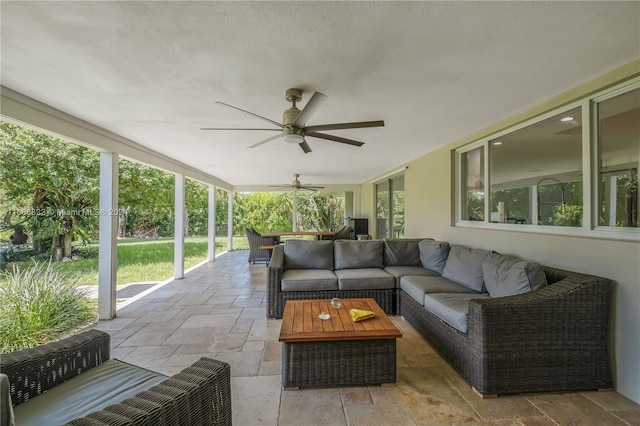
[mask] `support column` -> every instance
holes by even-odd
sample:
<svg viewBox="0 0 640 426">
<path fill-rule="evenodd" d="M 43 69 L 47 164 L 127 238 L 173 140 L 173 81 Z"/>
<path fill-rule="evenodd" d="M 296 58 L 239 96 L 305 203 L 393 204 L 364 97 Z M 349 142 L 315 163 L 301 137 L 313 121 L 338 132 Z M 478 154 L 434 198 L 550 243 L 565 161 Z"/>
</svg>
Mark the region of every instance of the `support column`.
<svg viewBox="0 0 640 426">
<path fill-rule="evenodd" d="M 175 215 L 174 236 L 174 279 L 184 279 L 184 243 L 185 207 L 185 177 L 181 174 L 175 174 L 175 207 L 174 211 Z"/>
<path fill-rule="evenodd" d="M 233 195 L 233 191 L 227 191 L 228 201 L 228 239 L 227 250 L 232 252 L 233 248 Z"/>
<path fill-rule="evenodd" d="M 118 191 L 118 153 L 100 152 L 100 160 L 99 207 L 99 259 L 98 294 L 98 309 L 99 319 L 110 320 L 116 316 L 116 297 L 117 249 Z"/>
<path fill-rule="evenodd" d="M 297 190 L 294 188 L 292 192 L 292 230 L 293 232 L 297 232 Z"/>
<path fill-rule="evenodd" d="M 208 190 L 208 261 L 210 262 L 215 260 L 215 239 L 216 201 L 215 195 L 216 189 L 214 185 L 209 185 Z"/>
</svg>

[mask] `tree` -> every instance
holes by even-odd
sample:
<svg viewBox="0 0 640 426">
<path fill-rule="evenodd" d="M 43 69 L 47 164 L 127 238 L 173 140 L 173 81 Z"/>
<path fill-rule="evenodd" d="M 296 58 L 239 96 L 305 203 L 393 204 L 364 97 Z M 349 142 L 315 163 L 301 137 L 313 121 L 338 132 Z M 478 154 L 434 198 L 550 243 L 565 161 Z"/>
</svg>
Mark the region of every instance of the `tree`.
<svg viewBox="0 0 640 426">
<path fill-rule="evenodd" d="M 174 223 L 173 216 L 174 208 L 175 178 L 172 174 L 122 158 L 119 162 L 119 181 L 118 200 L 119 210 L 126 213 L 126 235 L 143 235 L 155 229 L 159 235 L 170 236 L 174 234 Z"/>
<path fill-rule="evenodd" d="M 293 198 L 293 192 L 259 192 L 257 193 L 234 193 L 234 235 L 243 235 L 247 227 L 253 227 L 260 232 L 268 230 L 280 230 L 285 231 L 292 230 Z M 326 196 L 304 191 L 297 191 L 297 209 L 298 213 L 297 220 L 299 230 L 312 229 L 335 230 L 344 224 L 344 197 L 339 197 L 334 194 Z"/>
<path fill-rule="evenodd" d="M 97 152 L 46 135 L 4 122 L 0 122 L 0 132 L 2 143 L 0 150 L 0 181 L 4 195 L 13 201 L 13 205 L 22 208 L 11 212 L 5 212 L 5 216 L 15 216 L 20 221 L 25 223 L 34 236 L 37 246 L 41 250 L 52 248 L 56 257 L 71 256 L 71 243 L 75 237 L 88 238 L 97 227 L 97 223 L 99 157 Z"/>
</svg>

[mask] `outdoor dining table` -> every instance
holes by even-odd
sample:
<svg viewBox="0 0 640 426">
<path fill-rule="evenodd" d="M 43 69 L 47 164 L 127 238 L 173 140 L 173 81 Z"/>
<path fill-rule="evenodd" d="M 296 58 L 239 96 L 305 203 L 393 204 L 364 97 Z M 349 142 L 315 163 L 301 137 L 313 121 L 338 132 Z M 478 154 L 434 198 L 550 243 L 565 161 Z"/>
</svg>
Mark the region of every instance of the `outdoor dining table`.
<svg viewBox="0 0 640 426">
<path fill-rule="evenodd" d="M 276 245 L 280 243 L 280 238 L 284 236 L 315 236 L 318 240 L 325 236 L 334 236 L 336 232 L 328 231 L 275 231 L 271 232 L 265 232 L 260 235 L 266 237 L 274 237 L 276 241 Z"/>
</svg>

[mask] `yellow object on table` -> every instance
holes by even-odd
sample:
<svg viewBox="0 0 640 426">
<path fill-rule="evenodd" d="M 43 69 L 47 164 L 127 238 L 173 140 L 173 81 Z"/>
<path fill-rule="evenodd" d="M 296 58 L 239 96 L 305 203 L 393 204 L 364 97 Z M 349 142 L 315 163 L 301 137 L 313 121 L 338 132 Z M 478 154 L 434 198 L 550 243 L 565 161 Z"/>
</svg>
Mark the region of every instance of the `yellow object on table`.
<svg viewBox="0 0 640 426">
<path fill-rule="evenodd" d="M 365 310 L 355 309 L 351 309 L 349 312 L 352 320 L 353 322 L 357 322 L 369 319 L 375 317 L 375 313 L 371 311 Z"/>
</svg>

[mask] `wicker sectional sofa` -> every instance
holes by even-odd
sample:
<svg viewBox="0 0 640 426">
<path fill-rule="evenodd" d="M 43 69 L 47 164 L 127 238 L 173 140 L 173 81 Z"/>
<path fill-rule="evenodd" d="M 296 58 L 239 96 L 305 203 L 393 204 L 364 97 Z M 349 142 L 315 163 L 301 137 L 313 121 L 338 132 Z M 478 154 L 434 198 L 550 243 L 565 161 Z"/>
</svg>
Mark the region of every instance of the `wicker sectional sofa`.
<svg viewBox="0 0 640 426">
<path fill-rule="evenodd" d="M 11 424 L 10 417 L 15 416 L 15 425 L 48 425 L 53 424 L 94 425 L 232 425 L 231 403 L 230 364 L 204 357 L 171 378 L 115 359 L 110 359 L 110 335 L 102 331 L 90 330 L 52 343 L 12 353 L 0 355 L 0 369 L 2 384 L 2 424 Z"/>
<path fill-rule="evenodd" d="M 505 256 L 495 252 L 471 248 L 428 239 L 395 239 L 380 241 L 336 241 L 332 247 L 315 245 L 326 242 L 299 241 L 275 247 L 268 270 L 267 295 L 267 317 L 280 319 L 287 300 L 331 298 L 373 297 L 388 314 L 400 314 L 482 395 L 551 391 L 612 389 L 609 354 L 609 322 L 612 282 L 604 278 L 554 268 Z"/>
<path fill-rule="evenodd" d="M 418 251 L 418 243 L 423 239 L 383 240 L 370 240 L 359 241 L 351 240 L 321 241 L 293 240 L 286 240 L 284 244 L 275 246 L 268 266 L 267 299 L 267 318 L 282 318 L 286 300 L 346 298 L 373 298 L 387 314 L 398 314 L 398 305 L 397 290 L 400 278 L 405 274 L 420 275 L 436 274 L 421 266 Z"/>
</svg>

